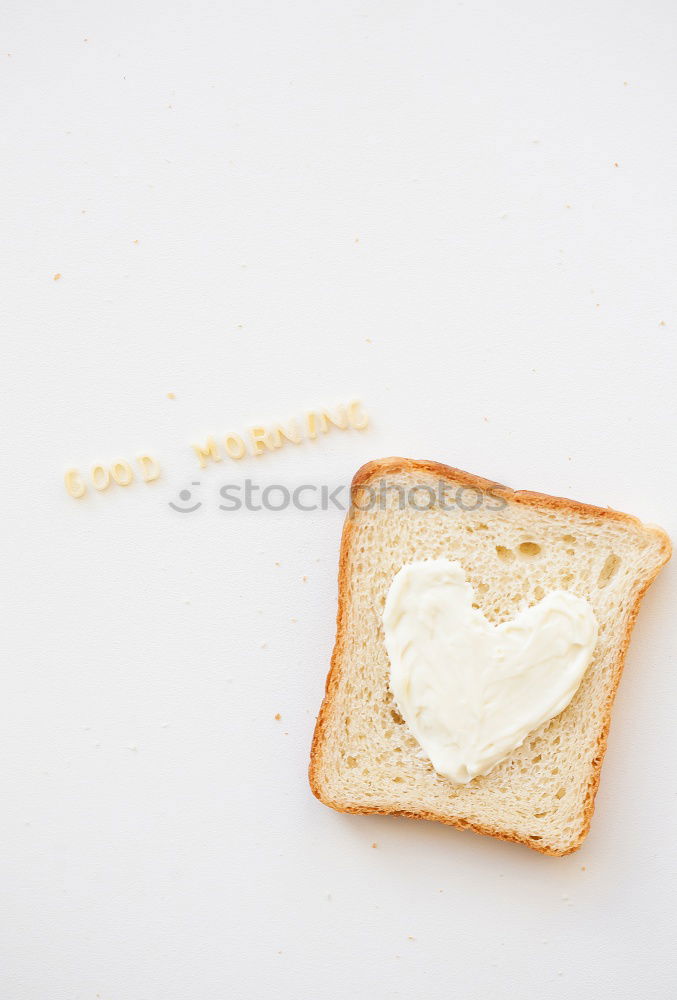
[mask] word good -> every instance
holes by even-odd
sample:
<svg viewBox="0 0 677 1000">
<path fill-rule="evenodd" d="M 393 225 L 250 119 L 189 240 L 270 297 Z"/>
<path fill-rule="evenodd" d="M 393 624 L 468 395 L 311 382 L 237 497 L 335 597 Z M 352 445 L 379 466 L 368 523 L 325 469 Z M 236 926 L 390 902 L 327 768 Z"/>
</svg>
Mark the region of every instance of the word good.
<svg viewBox="0 0 677 1000">
<path fill-rule="evenodd" d="M 118 460 L 109 465 L 96 464 L 90 469 L 89 477 L 91 484 L 95 490 L 101 492 L 107 489 L 112 481 L 120 486 L 125 487 L 133 483 L 136 478 L 131 464 L 125 460 Z M 65 472 L 64 481 L 67 492 L 74 498 L 78 499 L 84 497 L 87 492 L 87 483 L 77 468 L 70 468 Z M 160 465 L 152 456 L 145 454 L 137 455 L 136 462 L 139 467 L 142 480 L 147 483 L 157 480 L 160 474 Z"/>
</svg>

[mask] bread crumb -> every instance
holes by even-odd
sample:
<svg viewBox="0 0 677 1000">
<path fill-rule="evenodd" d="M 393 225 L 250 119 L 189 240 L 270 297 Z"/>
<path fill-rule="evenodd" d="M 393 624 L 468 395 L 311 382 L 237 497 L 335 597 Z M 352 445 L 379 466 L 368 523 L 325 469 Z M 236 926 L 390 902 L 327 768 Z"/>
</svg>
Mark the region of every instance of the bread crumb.
<svg viewBox="0 0 677 1000">
<path fill-rule="evenodd" d="M 666 322 L 664 321 L 660 321 L 659 324 L 660 327 L 664 327 L 667 326 Z"/>
<path fill-rule="evenodd" d="M 53 276 L 53 280 L 56 281 L 60 280 L 62 276 L 61 273 L 55 273 Z"/>
<path fill-rule="evenodd" d="M 408 940 L 413 941 L 417 940 L 416 939 L 414 936 L 410 935 L 408 935 Z"/>
<path fill-rule="evenodd" d="M 581 867 L 581 871 L 586 871 L 586 866 L 584 865 L 582 866 Z"/>
<path fill-rule="evenodd" d="M 302 582 L 307 582 L 308 578 L 308 577 L 304 575 L 302 578 Z"/>
<path fill-rule="evenodd" d="M 173 400 L 176 398 L 174 393 L 172 392 L 168 392 L 167 394 L 167 398 L 171 400 Z"/>
<path fill-rule="evenodd" d="M 280 721 L 281 719 L 281 715 L 278 711 L 278 713 L 276 713 L 274 717 L 276 721 Z"/>
<path fill-rule="evenodd" d="M 275 566 L 279 566 L 278 567 L 282 564 L 279 562 L 275 562 Z"/>
<path fill-rule="evenodd" d="M 371 343 L 373 342 L 371 338 L 365 338 L 365 342 L 372 344 Z"/>
<path fill-rule="evenodd" d="M 373 849 L 376 849 L 378 846 L 377 842 L 373 842 L 371 845 L 372 850 Z"/>
<path fill-rule="evenodd" d="M 295 618 L 291 618 L 290 621 L 292 623 L 297 623 L 298 620 Z"/>
<path fill-rule="evenodd" d="M 613 164 L 615 168 L 619 167 L 619 163 L 616 161 L 614 161 L 614 164 Z"/>
</svg>

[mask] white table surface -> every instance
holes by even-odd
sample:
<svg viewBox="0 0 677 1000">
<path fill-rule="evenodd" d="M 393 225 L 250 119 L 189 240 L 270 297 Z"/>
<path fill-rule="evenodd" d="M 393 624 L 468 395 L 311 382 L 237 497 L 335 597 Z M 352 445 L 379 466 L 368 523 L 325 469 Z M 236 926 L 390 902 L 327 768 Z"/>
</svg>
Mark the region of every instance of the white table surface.
<svg viewBox="0 0 677 1000">
<path fill-rule="evenodd" d="M 368 459 L 391 454 L 432 458 L 511 484 L 628 510 L 677 534 L 675 458 L 677 290 L 674 4 L 670 2 L 371 2 L 27 3 L 9 0 L 2 19 L 2 281 L 3 653 L 0 734 L 2 997 L 8 1000 L 223 1000 L 227 998 L 663 998 L 674 994 L 677 793 L 675 567 L 668 566 L 644 602 L 619 693 L 592 831 L 581 851 L 563 860 L 434 824 L 335 814 L 313 799 L 305 779 L 310 741 L 333 642 L 340 512 L 227 513 L 218 509 L 218 488 L 227 482 L 340 484 Z M 355 397 L 364 400 L 372 426 L 200 471 L 190 443 Z M 62 486 L 63 469 L 132 457 L 145 448 L 162 462 L 162 479 L 73 500 Z M 201 509 L 181 515 L 168 506 L 185 487 L 200 492 Z"/>
</svg>

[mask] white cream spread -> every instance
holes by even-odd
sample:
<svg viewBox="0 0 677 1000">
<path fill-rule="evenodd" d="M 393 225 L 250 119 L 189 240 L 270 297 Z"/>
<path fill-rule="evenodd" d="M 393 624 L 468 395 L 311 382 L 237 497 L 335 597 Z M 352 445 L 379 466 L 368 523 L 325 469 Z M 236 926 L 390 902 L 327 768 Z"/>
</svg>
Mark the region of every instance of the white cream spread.
<svg viewBox="0 0 677 1000">
<path fill-rule="evenodd" d="M 459 563 L 440 559 L 406 564 L 394 577 L 387 597 L 383 618 L 386 648 L 390 659 L 390 686 L 403 719 L 438 773 L 459 784 L 466 784 L 478 775 L 485 775 L 523 743 L 529 734 L 564 710 L 571 701 L 590 662 L 597 639 L 598 626 L 592 607 L 586 600 L 563 590 L 550 591 L 539 603 L 521 612 L 515 619 L 494 627 L 473 604 L 474 594 Z"/>
</svg>

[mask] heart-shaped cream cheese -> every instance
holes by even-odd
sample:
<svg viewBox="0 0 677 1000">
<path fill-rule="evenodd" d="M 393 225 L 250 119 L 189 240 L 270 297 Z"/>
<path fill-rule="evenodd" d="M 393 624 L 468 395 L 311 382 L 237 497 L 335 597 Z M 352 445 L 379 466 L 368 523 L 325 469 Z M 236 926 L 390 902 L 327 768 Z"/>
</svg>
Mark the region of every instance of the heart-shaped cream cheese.
<svg viewBox="0 0 677 1000">
<path fill-rule="evenodd" d="M 557 589 L 510 621 L 494 627 L 473 604 L 474 594 L 459 563 L 443 559 L 406 564 L 393 579 L 383 613 L 386 647 L 390 661 L 390 686 L 402 717 L 438 773 L 461 785 L 480 775 L 485 775 L 519 746 L 532 731 L 564 710 L 572 699 L 592 658 L 599 628 L 591 605 L 584 599 Z"/>
</svg>

